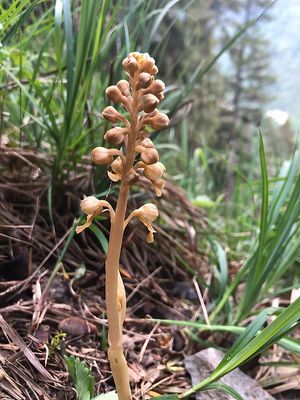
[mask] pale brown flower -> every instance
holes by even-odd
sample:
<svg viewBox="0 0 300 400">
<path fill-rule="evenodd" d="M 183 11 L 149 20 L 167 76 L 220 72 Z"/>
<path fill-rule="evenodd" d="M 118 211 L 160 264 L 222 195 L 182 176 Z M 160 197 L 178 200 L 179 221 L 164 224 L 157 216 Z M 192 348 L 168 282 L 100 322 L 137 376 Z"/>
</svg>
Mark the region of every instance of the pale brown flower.
<svg viewBox="0 0 300 400">
<path fill-rule="evenodd" d="M 99 216 L 102 212 L 103 208 L 107 208 L 109 211 L 111 220 L 115 219 L 114 218 L 114 211 L 111 205 L 105 200 L 100 200 L 98 199 L 94 196 L 89 196 L 84 198 L 81 202 L 80 206 L 82 211 L 86 214 L 87 214 L 87 218 L 86 222 L 82 225 L 76 227 L 76 233 L 80 233 L 87 228 L 91 226 L 93 221 L 95 217 Z"/>
<path fill-rule="evenodd" d="M 113 106 L 107 106 L 102 112 L 102 116 L 109 121 L 113 123 L 115 123 L 119 121 L 122 116 Z"/>
<path fill-rule="evenodd" d="M 126 102 L 126 96 L 124 96 L 118 86 L 114 86 L 114 85 L 108 87 L 105 92 L 109 99 L 113 101 L 115 103 L 122 103 Z"/>
<path fill-rule="evenodd" d="M 161 162 L 157 162 L 157 163 L 150 165 L 144 165 L 144 176 L 150 180 L 153 181 L 161 178 L 163 174 L 165 171 L 165 167 Z"/>
<path fill-rule="evenodd" d="M 131 92 L 130 94 L 130 86 L 128 81 L 124 80 L 120 80 L 117 84 L 117 86 L 120 90 L 123 95 L 127 97 L 130 96 Z"/>
<path fill-rule="evenodd" d="M 111 168 L 113 172 L 108 171 L 107 173 L 110 179 L 114 182 L 121 180 L 122 176 L 123 165 L 122 161 L 120 157 L 118 157 L 112 162 L 111 167 Z"/>
<path fill-rule="evenodd" d="M 149 232 L 146 238 L 147 243 L 152 243 L 154 240 L 154 235 L 152 235 L 156 232 L 153 227 L 152 224 L 157 218 L 159 214 L 157 208 L 154 204 L 148 203 L 133 211 L 125 221 L 124 223 L 124 227 L 126 227 L 128 223 L 133 217 L 137 217 L 147 228 Z"/>
<path fill-rule="evenodd" d="M 124 140 L 124 135 L 128 132 L 126 128 L 117 127 L 113 127 L 115 128 L 112 128 L 105 133 L 104 138 L 106 141 L 112 145 L 120 145 Z"/>
<path fill-rule="evenodd" d="M 93 162 L 98 165 L 102 165 L 109 164 L 113 162 L 113 156 L 116 155 L 120 155 L 120 150 L 114 149 L 108 149 L 104 147 L 97 147 L 92 150 L 91 155 Z"/>
</svg>

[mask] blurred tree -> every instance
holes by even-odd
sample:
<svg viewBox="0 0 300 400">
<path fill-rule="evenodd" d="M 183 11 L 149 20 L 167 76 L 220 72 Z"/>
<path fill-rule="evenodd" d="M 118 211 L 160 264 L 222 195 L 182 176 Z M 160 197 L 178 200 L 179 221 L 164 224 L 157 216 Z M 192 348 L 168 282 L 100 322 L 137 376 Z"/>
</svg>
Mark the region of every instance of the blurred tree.
<svg viewBox="0 0 300 400">
<path fill-rule="evenodd" d="M 170 27 L 172 19 L 177 21 L 169 31 L 168 42 L 165 41 L 163 51 L 158 52 L 163 55 L 160 61 L 160 69 L 166 82 L 172 82 L 176 81 L 182 84 L 182 88 L 189 84 L 195 70 L 209 62 L 215 56 L 216 41 L 215 34 L 216 28 L 214 11 L 211 7 L 211 1 L 201 0 L 195 2 L 185 2 L 190 5 L 183 11 L 182 2 L 175 7 L 165 20 L 165 26 Z M 188 115 L 188 140 L 191 156 L 195 147 L 202 145 L 206 138 L 213 136 L 218 129 L 219 123 L 220 100 L 224 94 L 223 82 L 223 78 L 219 71 L 219 67 L 216 65 L 205 74 L 200 80 L 196 81 L 189 96 L 183 100 L 183 104 L 174 116 L 173 121 L 179 121 Z M 163 34 L 157 36 L 158 43 L 162 41 Z M 182 135 L 176 135 L 178 139 Z M 160 30 L 163 32 L 163 25 Z"/>
<path fill-rule="evenodd" d="M 245 123 L 249 124 L 259 125 L 262 117 L 264 105 L 269 98 L 267 88 L 275 80 L 270 75 L 268 67 L 269 63 L 268 42 L 259 26 L 260 25 L 256 25 L 242 36 L 236 44 L 229 48 L 228 55 L 228 63 L 225 77 L 226 97 L 226 105 L 223 112 L 225 116 L 229 117 L 223 129 L 228 130 L 230 135 L 233 135 L 232 140 L 236 139 L 234 133 L 236 133 L 240 125 Z M 219 20 L 222 28 L 222 39 L 223 43 L 227 42 L 233 31 L 237 30 L 246 24 L 262 10 L 269 2 L 265 0 L 232 0 L 226 3 L 227 11 L 223 12 Z M 220 0 L 215 0 L 214 6 L 219 16 L 222 8 L 224 11 L 224 2 Z M 268 19 L 271 17 L 266 15 L 263 19 Z M 225 141 L 228 142 L 229 137 L 224 137 Z"/>
<path fill-rule="evenodd" d="M 223 150 L 227 148 L 228 162 L 229 166 L 237 165 L 238 159 L 243 158 L 242 169 L 247 169 L 247 161 L 250 157 L 253 133 L 253 126 L 259 126 L 264 112 L 264 106 L 269 98 L 268 87 L 274 80 L 269 71 L 269 62 L 270 56 L 268 50 L 269 43 L 258 23 L 251 28 L 232 46 L 228 49 L 227 56 L 221 67 L 225 83 L 225 98 L 220 115 L 220 123 L 216 138 L 212 143 L 212 147 Z M 269 2 L 265 0 L 214 0 L 212 6 L 218 21 L 220 41 L 224 46 L 233 34 L 247 24 L 261 12 Z M 231 197 L 235 184 L 235 173 L 224 165 L 215 165 L 215 174 L 218 184 L 225 184 L 227 196 Z M 264 17 L 263 24 L 271 17 L 268 13 Z"/>
</svg>

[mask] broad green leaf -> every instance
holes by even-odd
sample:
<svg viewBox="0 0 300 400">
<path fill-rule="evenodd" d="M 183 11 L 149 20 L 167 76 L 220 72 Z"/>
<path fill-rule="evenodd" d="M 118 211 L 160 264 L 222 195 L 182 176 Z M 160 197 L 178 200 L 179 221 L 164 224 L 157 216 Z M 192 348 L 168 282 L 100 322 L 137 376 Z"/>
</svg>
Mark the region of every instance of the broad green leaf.
<svg viewBox="0 0 300 400">
<path fill-rule="evenodd" d="M 104 252 L 107 253 L 108 249 L 108 243 L 107 239 L 103 233 L 99 228 L 99 227 L 94 224 L 92 224 L 89 228 L 95 235 L 97 238 Z"/>
<path fill-rule="evenodd" d="M 71 377 L 74 383 L 77 392 L 78 400 L 90 400 L 93 396 L 93 390 L 94 382 L 92 372 L 90 368 L 87 365 L 85 361 L 81 361 L 78 357 L 70 356 L 71 357 L 65 356 L 65 360 Z"/>
</svg>

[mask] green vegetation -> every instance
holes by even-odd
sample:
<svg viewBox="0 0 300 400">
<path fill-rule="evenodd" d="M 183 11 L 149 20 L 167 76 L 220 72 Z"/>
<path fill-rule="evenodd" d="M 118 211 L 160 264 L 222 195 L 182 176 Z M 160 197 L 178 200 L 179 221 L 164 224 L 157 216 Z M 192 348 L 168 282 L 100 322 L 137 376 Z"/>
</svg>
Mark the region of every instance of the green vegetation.
<svg viewBox="0 0 300 400">
<path fill-rule="evenodd" d="M 68 369 L 68 371 L 75 386 L 78 398 L 78 400 L 117 400 L 118 398 L 115 391 L 94 397 L 94 381 L 91 370 L 88 367 L 84 361 L 80 361 L 80 359 L 73 356 L 69 357 L 65 355 L 65 359 Z"/>
<path fill-rule="evenodd" d="M 223 376 L 251 359 L 258 359 L 256 366 L 268 362 L 259 357 L 270 355 L 276 344 L 283 349 L 286 358 L 273 363 L 299 364 L 300 276 L 299 272 L 300 218 L 300 155 L 296 139 L 293 153 L 276 151 L 270 144 L 273 135 L 259 126 L 267 99 L 268 89 L 276 77 L 270 76 L 268 69 L 268 44 L 260 28 L 268 23 L 269 11 L 277 3 L 262 1 L 208 1 L 78 0 L 18 0 L 4 1 L 0 5 L 0 152 L 3 180 L 23 174 L 25 166 L 31 168 L 28 180 L 30 185 L 42 170 L 44 175 L 43 188 L 36 197 L 36 206 L 41 228 L 51 226 L 51 246 L 46 248 L 52 265 L 43 287 L 40 305 L 44 305 L 62 269 L 64 282 L 70 282 L 69 296 L 78 300 L 75 308 L 86 310 L 86 305 L 77 299 L 89 291 L 76 286 L 76 268 L 85 262 L 84 271 L 95 273 L 95 242 L 100 243 L 104 260 L 107 252 L 109 225 L 104 215 L 98 216 L 83 240 L 75 237 L 75 228 L 84 218 L 79 209 L 79 197 L 93 192 L 100 199 L 116 201 L 116 190 L 107 177 L 105 166 L 94 171 L 87 156 L 95 146 L 104 146 L 103 135 L 109 125 L 100 112 L 109 104 L 104 89 L 122 78 L 122 61 L 130 51 L 148 52 L 155 58 L 160 77 L 166 84 L 165 97 L 159 108 L 170 116 L 170 127 L 152 136 L 175 192 L 185 189 L 185 197 L 180 206 L 172 203 L 172 194 L 163 198 L 157 209 L 162 210 L 157 232 L 158 243 L 138 259 L 142 269 L 131 272 L 128 254 L 122 261 L 129 277 L 126 288 L 135 293 L 131 281 L 144 282 L 171 257 L 174 269 L 158 275 L 163 283 L 179 269 L 204 292 L 205 313 L 198 314 L 196 320 L 190 320 L 190 313 L 177 312 L 182 317 L 155 317 L 150 323 L 160 323 L 160 327 L 180 326 L 195 350 L 211 346 L 223 349 L 227 355 L 208 378 L 177 394 L 163 395 L 160 399 L 186 399 L 201 390 L 220 389 L 239 399 L 239 394 L 217 381 Z M 91 399 L 102 385 L 96 386 L 92 374 L 99 371 L 70 356 L 66 362 L 79 399 Z M 203 227 L 193 224 L 194 214 L 182 211 L 190 225 L 180 224 L 181 208 L 186 200 L 191 210 L 194 206 L 202 215 Z M 137 319 L 149 313 L 144 310 L 134 313 L 145 304 L 141 301 L 131 304 L 127 317 Z M 65 260 L 68 252 L 90 246 L 90 254 L 76 253 L 76 265 Z M 142 195 L 137 189 L 132 196 L 132 209 L 149 198 L 147 189 Z M 181 245 L 182 237 L 188 237 L 189 256 L 185 258 L 175 250 Z M 167 236 L 175 249 L 172 258 L 158 242 Z M 1 201 L 18 205 L 20 197 L 8 196 L 4 190 Z M 142 265 L 159 251 L 161 258 L 148 269 Z M 196 253 L 210 271 L 200 269 L 193 258 Z M 8 162 L 6 157 L 17 153 L 22 164 Z M 59 342 L 51 347 L 51 359 L 58 355 Z M 124 239 L 135 245 L 135 230 Z M 101 341 L 106 344 L 106 324 L 102 326 Z M 4 212 L 0 214 L 0 225 L 14 225 L 5 221 Z M 41 311 L 35 304 L 33 323 Z M 19 196 L 30 190 L 19 186 Z M 189 299 L 181 300 L 186 308 L 190 307 Z M 97 312 L 104 312 L 104 307 L 97 304 Z M 155 393 L 170 393 L 167 387 Z M 113 390 L 112 382 L 108 381 L 107 390 Z M 110 399 L 97 393 L 96 399 Z M 39 257 L 33 264 L 42 264 Z"/>
</svg>

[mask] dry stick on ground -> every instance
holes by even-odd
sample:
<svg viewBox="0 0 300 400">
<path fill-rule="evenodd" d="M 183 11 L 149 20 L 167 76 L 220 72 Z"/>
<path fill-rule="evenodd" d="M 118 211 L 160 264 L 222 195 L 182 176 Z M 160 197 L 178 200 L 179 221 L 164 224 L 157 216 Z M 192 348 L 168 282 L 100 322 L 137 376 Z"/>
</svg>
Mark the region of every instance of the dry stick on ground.
<svg viewBox="0 0 300 400">
<path fill-rule="evenodd" d="M 166 115 L 157 111 L 156 107 L 163 98 L 164 82 L 153 79 L 158 71 L 154 59 L 147 54 L 135 53 L 130 54 L 123 62 L 124 69 L 129 77 L 129 82 L 125 80 L 119 81 L 116 86 L 109 86 L 106 91 L 107 96 L 115 103 L 121 103 L 130 117 L 124 115 L 111 106 L 107 107 L 103 110 L 103 117 L 114 124 L 121 123 L 122 127 L 117 126 L 107 131 L 103 139 L 114 146 L 123 146 L 123 149 L 97 147 L 92 152 L 92 159 L 97 165 L 110 164 L 112 171 L 107 173 L 113 182 L 121 181 L 118 199 L 115 211 L 106 200 L 99 200 L 92 196 L 86 197 L 81 203 L 81 210 L 87 214 L 87 220 L 85 224 L 77 228 L 77 233 L 90 226 L 94 218 L 98 216 L 104 209 L 108 209 L 111 221 L 111 226 L 106 264 L 106 304 L 107 310 L 109 345 L 108 356 L 118 395 L 119 400 L 128 400 L 132 398 L 130 389 L 128 369 L 122 347 L 122 328 L 125 316 L 126 306 L 126 296 L 123 282 L 119 270 L 120 256 L 124 231 L 128 223 L 133 217 L 137 217 L 149 230 L 146 240 L 149 244 L 154 241 L 152 222 L 158 217 L 158 210 L 154 204 L 147 204 L 135 210 L 125 219 L 129 192 L 130 188 L 139 178 L 142 173 L 151 183 L 157 195 L 160 196 L 166 182 L 162 178 L 165 168 L 159 161 L 159 156 L 145 129 L 148 124 L 155 130 L 159 130 L 168 126 L 169 120 Z M 140 154 L 140 161 L 136 161 L 136 154 Z"/>
<path fill-rule="evenodd" d="M 9 337 L 12 342 L 18 346 L 28 360 L 41 374 L 45 379 L 53 380 L 53 378 L 47 370 L 42 366 L 40 362 L 34 354 L 27 346 L 26 344 L 16 331 L 7 323 L 1 315 L 0 316 L 0 326 L 4 333 Z"/>
</svg>

